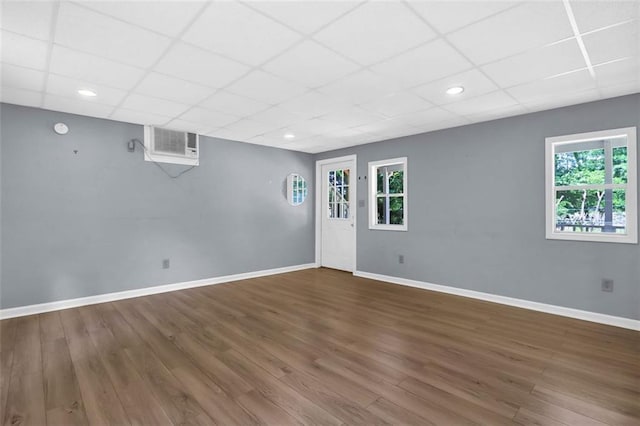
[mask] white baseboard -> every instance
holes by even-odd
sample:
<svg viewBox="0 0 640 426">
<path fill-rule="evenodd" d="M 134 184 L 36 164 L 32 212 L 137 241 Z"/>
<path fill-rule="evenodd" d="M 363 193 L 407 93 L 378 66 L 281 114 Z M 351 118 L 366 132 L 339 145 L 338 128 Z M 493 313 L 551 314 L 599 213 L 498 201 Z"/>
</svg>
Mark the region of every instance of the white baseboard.
<svg viewBox="0 0 640 426">
<path fill-rule="evenodd" d="M 424 282 L 415 280 L 383 275 L 361 271 L 355 271 L 353 275 L 361 277 L 396 284 L 466 297 L 512 306 L 578 319 L 598 323 L 634 330 L 640 331 L 640 320 L 636 320 L 559 306 L 525 300 L 470 290 Z"/>
<path fill-rule="evenodd" d="M 184 282 L 137 289 L 78 298 L 25 306 L 3 309 L 0 310 L 0 319 L 5 319 L 60 310 L 77 307 L 108 302 L 137 297 L 156 294 L 198 287 L 218 284 L 266 276 L 308 269 L 316 267 L 315 263 L 310 263 L 271 269 L 237 274 Z"/>
</svg>

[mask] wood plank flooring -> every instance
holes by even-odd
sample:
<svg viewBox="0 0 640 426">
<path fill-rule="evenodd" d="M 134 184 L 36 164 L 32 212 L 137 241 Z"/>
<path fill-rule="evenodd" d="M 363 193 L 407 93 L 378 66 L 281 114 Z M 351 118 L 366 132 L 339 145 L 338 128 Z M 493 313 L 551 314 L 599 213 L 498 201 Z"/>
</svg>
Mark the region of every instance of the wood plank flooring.
<svg viewBox="0 0 640 426">
<path fill-rule="evenodd" d="M 486 424 L 559 425 L 640 425 L 640 333 L 480 301 L 367 280 L 329 269 L 317 269 L 0 321 L 0 419 L 7 425 L 137 424 L 144 425 L 254 425 L 320 424 L 324 425 L 381 424 L 430 425 Z"/>
</svg>

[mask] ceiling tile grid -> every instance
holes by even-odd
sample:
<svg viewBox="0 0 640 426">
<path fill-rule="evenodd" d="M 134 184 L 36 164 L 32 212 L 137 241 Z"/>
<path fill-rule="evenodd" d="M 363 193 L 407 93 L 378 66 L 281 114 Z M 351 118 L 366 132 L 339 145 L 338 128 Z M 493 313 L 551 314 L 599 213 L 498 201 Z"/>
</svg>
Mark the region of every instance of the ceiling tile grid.
<svg viewBox="0 0 640 426">
<path fill-rule="evenodd" d="M 559 0 L 539 1 L 469 1 L 453 2 L 414 0 L 400 1 L 196 1 L 49 1 L 2 1 L 0 101 L 135 123 L 159 125 L 229 139 L 309 152 L 316 152 L 616 96 L 640 92 L 640 2 Z M 89 98 L 77 94 L 78 89 L 91 89 L 97 96 Z M 456 85 L 465 88 L 461 94 L 450 95 L 445 92 Z"/>
</svg>

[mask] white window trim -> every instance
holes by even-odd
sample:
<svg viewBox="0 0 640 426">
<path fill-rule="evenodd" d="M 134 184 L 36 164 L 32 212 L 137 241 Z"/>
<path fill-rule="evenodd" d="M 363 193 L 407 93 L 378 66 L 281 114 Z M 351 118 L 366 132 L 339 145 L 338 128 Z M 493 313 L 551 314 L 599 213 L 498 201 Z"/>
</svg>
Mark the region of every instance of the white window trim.
<svg viewBox="0 0 640 426">
<path fill-rule="evenodd" d="M 368 162 L 369 176 L 369 229 L 374 230 L 408 231 L 408 173 L 407 156 L 397 158 Z M 403 212 L 404 216 L 402 225 L 397 225 L 377 224 L 377 213 L 376 209 L 377 205 L 377 186 L 376 169 L 381 166 L 390 165 L 395 165 L 402 164 L 404 169 L 403 176 Z"/>
<path fill-rule="evenodd" d="M 601 242 L 627 243 L 638 244 L 638 219 L 637 214 L 638 206 L 637 194 L 638 190 L 637 183 L 637 150 L 636 127 L 623 128 L 545 138 L 545 170 L 546 220 L 546 239 Z M 555 146 L 564 144 L 616 137 L 627 136 L 627 150 L 628 156 L 626 194 L 626 234 L 569 233 L 563 232 L 556 232 L 555 203 Z M 610 184 L 608 185 L 598 185 L 598 188 L 607 187 L 615 188 L 622 186 L 618 184 Z M 578 189 L 589 189 L 589 185 L 583 185 Z"/>
</svg>

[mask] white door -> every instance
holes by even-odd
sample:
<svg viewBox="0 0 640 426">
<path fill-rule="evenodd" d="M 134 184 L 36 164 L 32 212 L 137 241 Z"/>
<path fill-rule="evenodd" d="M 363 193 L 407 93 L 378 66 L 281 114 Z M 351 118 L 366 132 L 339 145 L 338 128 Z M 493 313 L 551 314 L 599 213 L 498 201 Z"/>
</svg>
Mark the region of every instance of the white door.
<svg viewBox="0 0 640 426">
<path fill-rule="evenodd" d="M 353 272 L 355 268 L 355 195 L 356 189 L 355 160 L 342 161 L 322 164 L 321 169 L 322 189 L 321 200 L 321 265 L 327 267 Z"/>
</svg>

